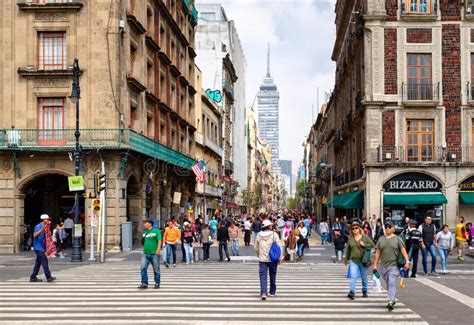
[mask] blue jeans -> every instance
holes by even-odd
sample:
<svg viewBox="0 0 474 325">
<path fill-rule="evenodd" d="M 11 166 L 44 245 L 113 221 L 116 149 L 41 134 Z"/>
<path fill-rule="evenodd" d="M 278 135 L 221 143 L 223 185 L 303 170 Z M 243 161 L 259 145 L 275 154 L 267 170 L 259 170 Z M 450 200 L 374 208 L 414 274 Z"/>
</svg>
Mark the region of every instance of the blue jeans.
<svg viewBox="0 0 474 325">
<path fill-rule="evenodd" d="M 165 264 L 170 264 L 171 255 L 172 253 L 173 259 L 173 264 L 177 263 L 176 262 L 176 244 L 168 244 L 167 242 L 166 247 L 166 257 Z"/>
<path fill-rule="evenodd" d="M 266 296 L 267 292 L 267 275 L 269 272 L 270 278 L 270 294 L 275 294 L 276 292 L 276 280 L 277 268 L 278 262 L 259 262 L 259 266 L 260 286 L 260 293 L 261 295 L 265 294 Z"/>
<path fill-rule="evenodd" d="M 446 273 L 447 267 L 448 254 L 449 255 L 448 249 L 443 249 L 445 248 L 438 247 L 438 249 L 439 255 L 441 259 L 441 263 L 442 271 Z"/>
<path fill-rule="evenodd" d="M 305 242 L 304 244 L 304 242 L 302 243 L 297 244 L 297 254 L 300 258 L 303 255 L 304 251 Z"/>
<path fill-rule="evenodd" d="M 256 240 L 257 236 L 259 232 L 254 232 L 254 243 Z"/>
<path fill-rule="evenodd" d="M 51 274 L 48 263 L 48 260 L 46 256 L 45 252 L 35 251 L 36 255 L 36 259 L 32 274 L 30 276 L 31 279 L 37 278 L 37 276 L 39 272 L 41 266 L 43 267 L 44 273 L 47 279 L 51 278 Z"/>
<path fill-rule="evenodd" d="M 362 286 L 362 290 L 363 292 L 367 292 L 368 288 L 368 268 L 364 266 L 363 266 L 361 262 L 355 262 L 351 260 L 349 263 L 350 273 L 351 277 L 350 278 L 350 291 L 353 293 L 357 292 L 356 291 L 356 285 L 359 272 L 360 271 Z"/>
<path fill-rule="evenodd" d="M 235 239 L 231 239 L 231 250 L 232 254 L 239 254 L 239 245 L 238 245 L 239 243 L 237 238 L 233 238 Z"/>
<path fill-rule="evenodd" d="M 424 272 L 424 273 L 428 273 L 427 268 L 427 262 L 428 252 L 430 253 L 431 257 L 431 272 L 435 272 L 436 270 L 436 249 L 433 243 L 425 246 L 426 247 L 422 249 L 422 264 Z"/>
<path fill-rule="evenodd" d="M 191 263 L 193 260 L 193 249 L 192 244 L 184 243 L 184 247 L 186 256 L 186 261 L 187 263 Z"/>
<path fill-rule="evenodd" d="M 148 274 L 147 272 L 149 264 L 151 263 L 153 268 L 154 274 L 154 278 L 155 284 L 160 284 L 160 271 L 159 264 L 160 256 L 155 254 L 143 254 L 141 264 L 141 283 L 145 285 L 148 285 Z"/>
<path fill-rule="evenodd" d="M 322 245 L 324 245 L 324 243 L 328 243 L 328 233 L 321 233 L 321 237 Z"/>
</svg>

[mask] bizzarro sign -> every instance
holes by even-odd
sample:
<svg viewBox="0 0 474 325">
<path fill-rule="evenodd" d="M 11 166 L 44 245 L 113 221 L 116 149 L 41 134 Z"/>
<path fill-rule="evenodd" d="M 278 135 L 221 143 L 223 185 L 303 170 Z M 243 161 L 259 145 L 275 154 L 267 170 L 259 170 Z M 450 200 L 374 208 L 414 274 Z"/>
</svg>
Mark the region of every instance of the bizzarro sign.
<svg viewBox="0 0 474 325">
<path fill-rule="evenodd" d="M 419 173 L 409 172 L 411 173 L 406 173 L 395 176 L 386 182 L 383 187 L 386 192 L 427 192 L 440 191 L 442 186 L 437 180 L 430 176 L 425 174 Z"/>
</svg>

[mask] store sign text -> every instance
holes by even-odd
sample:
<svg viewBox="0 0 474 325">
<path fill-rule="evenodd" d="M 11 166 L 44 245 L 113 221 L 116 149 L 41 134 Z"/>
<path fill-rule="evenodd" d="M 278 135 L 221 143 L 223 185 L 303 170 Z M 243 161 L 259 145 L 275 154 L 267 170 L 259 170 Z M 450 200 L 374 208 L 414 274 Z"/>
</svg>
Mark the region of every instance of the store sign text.
<svg viewBox="0 0 474 325">
<path fill-rule="evenodd" d="M 402 181 L 389 181 L 389 190 L 421 190 L 419 189 L 428 190 L 435 190 L 439 189 L 439 183 L 436 181 L 422 180 L 414 181 L 408 180 L 404 180 Z"/>
</svg>

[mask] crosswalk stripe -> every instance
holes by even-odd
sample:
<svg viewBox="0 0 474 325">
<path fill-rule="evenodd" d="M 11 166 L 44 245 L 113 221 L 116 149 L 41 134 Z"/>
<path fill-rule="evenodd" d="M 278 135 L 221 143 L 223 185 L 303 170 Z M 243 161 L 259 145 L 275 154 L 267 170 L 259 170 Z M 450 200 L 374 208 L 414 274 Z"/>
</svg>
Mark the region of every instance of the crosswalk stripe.
<svg viewBox="0 0 474 325">
<path fill-rule="evenodd" d="M 187 266 L 180 264 L 175 268 L 161 268 L 161 287 L 157 290 L 153 289 L 153 273 L 149 267 L 150 289 L 142 290 L 136 288 L 140 281 L 139 263 L 121 261 L 120 265 L 113 263 L 87 265 L 55 272 L 57 279 L 54 283 L 28 283 L 28 277 L 0 282 L 0 324 L 59 323 L 82 324 L 86 323 L 155 324 L 271 324 L 336 324 L 351 323 L 416 324 L 426 324 L 422 318 L 401 302 L 393 312 L 387 312 L 385 294 L 369 294 L 369 298 L 360 298 L 360 292 L 354 301 L 347 300 L 348 281 L 345 277 L 346 269 L 340 265 L 285 265 L 277 270 L 277 295 L 262 302 L 259 296 L 258 268 L 256 264 L 244 263 L 207 264 L 199 263 Z"/>
</svg>

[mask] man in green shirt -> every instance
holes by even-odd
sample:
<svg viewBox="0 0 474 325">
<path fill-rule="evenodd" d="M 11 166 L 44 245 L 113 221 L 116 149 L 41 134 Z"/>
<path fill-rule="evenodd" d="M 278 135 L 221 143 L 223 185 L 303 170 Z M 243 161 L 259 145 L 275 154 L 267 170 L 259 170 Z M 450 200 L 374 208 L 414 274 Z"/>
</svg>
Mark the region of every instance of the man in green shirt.
<svg viewBox="0 0 474 325">
<path fill-rule="evenodd" d="M 380 270 L 383 278 L 386 281 L 388 294 L 387 296 L 388 300 L 387 308 L 393 311 L 396 301 L 396 289 L 401 266 L 398 266 L 398 258 L 401 254 L 405 260 L 404 269 L 409 270 L 409 259 L 403 241 L 395 233 L 394 225 L 390 219 L 386 219 L 384 224 L 386 233 L 385 236 L 380 237 L 376 245 L 376 249 L 373 267 L 373 273 L 376 274 L 379 261 L 381 266 Z"/>
<path fill-rule="evenodd" d="M 159 269 L 160 252 L 162 241 L 162 236 L 160 230 L 152 227 L 152 220 L 145 220 L 144 225 L 145 229 L 143 233 L 144 245 L 144 249 L 141 264 L 141 285 L 137 288 L 144 289 L 148 288 L 148 276 L 147 272 L 149 264 L 151 263 L 153 268 L 155 284 L 154 287 L 156 289 L 160 288 L 160 267 Z"/>
</svg>

